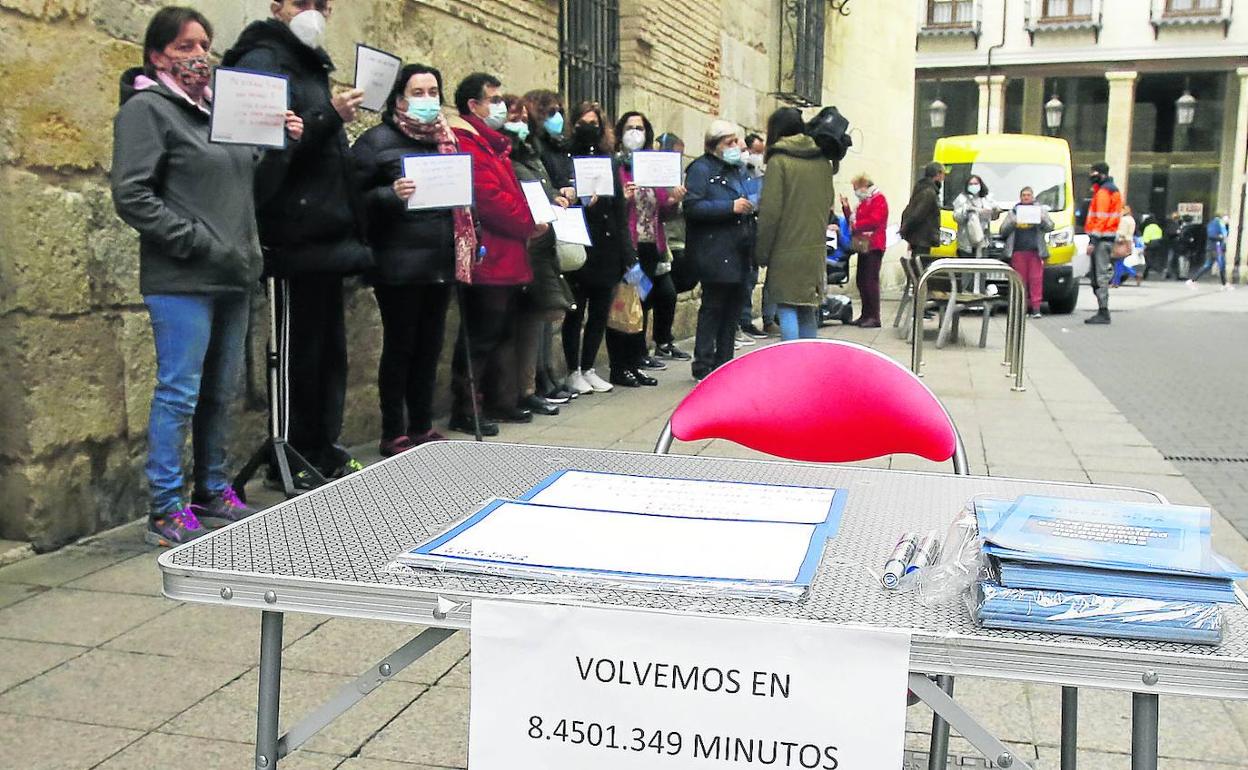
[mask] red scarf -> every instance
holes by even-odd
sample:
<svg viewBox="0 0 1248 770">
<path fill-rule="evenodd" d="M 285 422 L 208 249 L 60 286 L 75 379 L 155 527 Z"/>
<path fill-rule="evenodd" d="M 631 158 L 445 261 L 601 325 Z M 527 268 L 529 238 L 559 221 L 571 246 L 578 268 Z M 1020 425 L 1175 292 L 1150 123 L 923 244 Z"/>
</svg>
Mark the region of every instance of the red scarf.
<svg viewBox="0 0 1248 770">
<path fill-rule="evenodd" d="M 452 210 L 455 251 L 455 267 L 457 280 L 464 283 L 472 283 L 472 267 L 476 259 L 478 248 L 475 225 L 470 207 L 460 207 Z M 460 151 L 454 133 L 441 113 L 433 123 L 424 124 L 414 120 L 396 110 L 394 114 L 395 125 L 402 133 L 416 141 L 437 146 L 439 154 L 453 154 Z"/>
</svg>

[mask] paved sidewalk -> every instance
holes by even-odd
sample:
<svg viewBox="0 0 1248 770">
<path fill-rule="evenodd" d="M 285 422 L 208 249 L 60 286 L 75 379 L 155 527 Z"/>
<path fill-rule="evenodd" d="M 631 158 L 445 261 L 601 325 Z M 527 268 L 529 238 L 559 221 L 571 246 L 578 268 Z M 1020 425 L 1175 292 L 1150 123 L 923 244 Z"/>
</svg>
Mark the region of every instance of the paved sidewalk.
<svg viewBox="0 0 1248 770">
<path fill-rule="evenodd" d="M 154 552 L 143 545 L 139 523 L 77 545 L 0 569 L 0 765 L 27 768 L 238 768 L 251 766 L 259 624 L 255 613 L 174 603 L 161 597 Z M 1004 319 L 994 320 L 989 348 L 927 346 L 926 380 L 946 404 L 962 431 L 975 474 L 1118 484 L 1153 488 L 1179 503 L 1204 503 L 1195 489 L 1042 333 L 1027 334 L 1027 393 L 1012 393 L 1000 362 Z M 465 634 L 458 634 L 281 763 L 286 769 L 410 770 L 466 767 L 468 650 Z M 285 727 L 308 712 L 339 686 L 408 639 L 417 629 L 387 624 L 290 615 L 286 624 L 282 703 Z M 686 365 L 659 372 L 661 387 L 583 397 L 557 418 L 504 428 L 501 440 L 649 451 L 672 408 L 693 384 Z M 1248 704 L 1161 698 L 1161 767 L 1179 770 L 1248 767 Z M 1036 768 L 1056 769 L 1059 728 L 1057 688 L 960 678 L 957 693 L 970 710 Z M 1080 713 L 1081 767 L 1102 770 L 1128 769 L 1130 745 L 1130 695 L 1084 690 Z M 906 361 L 910 348 L 891 329 L 865 330 L 833 326 L 825 334 L 864 343 Z M 1218 517 L 1214 541 L 1225 555 L 1248 565 L 1248 542 Z M 931 713 L 921 705 L 910 709 L 908 744 L 923 749 Z M 676 446 L 676 451 L 742 457 L 755 454 L 721 441 Z M 947 472 L 949 466 L 903 456 L 866 465 Z M 970 750 L 955 736 L 953 750 Z"/>
</svg>

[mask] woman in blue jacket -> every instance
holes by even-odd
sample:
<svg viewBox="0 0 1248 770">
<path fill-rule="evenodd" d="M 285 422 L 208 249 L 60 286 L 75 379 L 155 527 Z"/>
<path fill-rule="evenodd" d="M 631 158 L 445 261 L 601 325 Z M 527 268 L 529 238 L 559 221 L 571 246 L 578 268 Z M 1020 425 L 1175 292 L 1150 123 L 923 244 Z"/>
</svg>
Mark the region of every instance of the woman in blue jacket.
<svg viewBox="0 0 1248 770">
<path fill-rule="evenodd" d="M 702 288 L 701 304 L 698 315 L 692 371 L 694 378 L 700 380 L 733 357 L 734 341 L 740 309 L 745 300 L 745 287 L 756 234 L 756 210 L 749 198 L 749 178 L 742 162 L 743 143 L 735 123 L 716 119 L 705 135 L 704 154 L 690 165 L 687 172 L 684 212 L 687 225 L 686 254 L 694 263 Z"/>
</svg>

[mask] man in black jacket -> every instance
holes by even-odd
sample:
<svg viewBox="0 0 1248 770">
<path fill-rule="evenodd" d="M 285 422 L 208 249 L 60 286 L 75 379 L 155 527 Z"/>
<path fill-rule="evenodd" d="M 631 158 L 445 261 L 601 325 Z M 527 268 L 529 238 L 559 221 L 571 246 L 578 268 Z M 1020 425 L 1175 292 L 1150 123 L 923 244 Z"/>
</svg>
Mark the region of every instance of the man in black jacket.
<svg viewBox="0 0 1248 770">
<path fill-rule="evenodd" d="M 329 477 L 339 477 L 362 467 L 337 443 L 342 428 L 347 374 L 347 355 L 342 277 L 368 268 L 372 258 L 363 240 L 363 214 L 354 188 L 352 162 L 344 125 L 354 120 L 363 95 L 358 89 L 332 95 L 328 75 L 335 67 L 321 44 L 326 21 L 332 14 L 332 0 L 283 0 L 271 3 L 272 18 L 250 24 L 223 58 L 223 65 L 282 75 L 289 80 L 291 109 L 305 120 L 302 139 L 286 148 L 284 175 L 279 179 L 257 179 L 258 222 L 267 273 L 279 279 L 276 299 L 284 337 L 290 341 L 287 374 L 290 412 L 287 427 L 289 444 Z"/>
<path fill-rule="evenodd" d="M 916 256 L 940 245 L 940 202 L 939 185 L 944 181 L 945 171 L 943 165 L 937 161 L 925 165 L 923 177 L 917 182 L 910 199 L 901 216 L 900 235 L 910 246 L 912 251 Z"/>
</svg>

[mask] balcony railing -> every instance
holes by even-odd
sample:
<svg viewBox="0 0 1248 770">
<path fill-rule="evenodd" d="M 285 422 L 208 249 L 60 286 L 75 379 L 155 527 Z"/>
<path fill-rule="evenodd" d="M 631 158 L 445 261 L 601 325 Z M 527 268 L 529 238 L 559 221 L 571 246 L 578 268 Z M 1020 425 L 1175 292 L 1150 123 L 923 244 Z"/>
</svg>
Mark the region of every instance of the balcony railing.
<svg viewBox="0 0 1248 770">
<path fill-rule="evenodd" d="M 919 23 L 918 36 L 923 37 L 935 37 L 968 35 L 974 37 L 977 46 L 982 27 L 982 0 L 959 0 L 955 2 L 946 2 L 939 0 L 917 0 L 919 7 Z"/>
<path fill-rule="evenodd" d="M 1157 37 L 1162 27 L 1197 26 L 1222 26 L 1225 38 L 1229 33 L 1229 27 L 1232 22 L 1233 10 L 1233 0 L 1151 0 L 1150 21 Z"/>
<path fill-rule="evenodd" d="M 1037 33 L 1053 31 L 1092 30 L 1097 41 L 1102 27 L 1102 0 L 1027 0 L 1027 12 L 1025 26 L 1033 44 Z"/>
</svg>

